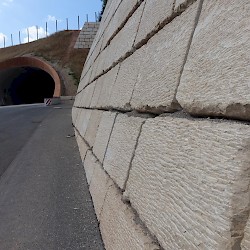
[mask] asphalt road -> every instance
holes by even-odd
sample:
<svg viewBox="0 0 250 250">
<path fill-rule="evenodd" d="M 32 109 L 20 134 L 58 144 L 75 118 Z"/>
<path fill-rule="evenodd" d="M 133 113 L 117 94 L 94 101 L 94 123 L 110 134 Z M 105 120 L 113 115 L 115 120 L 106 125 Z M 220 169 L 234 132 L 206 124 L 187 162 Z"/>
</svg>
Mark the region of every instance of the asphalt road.
<svg viewBox="0 0 250 250">
<path fill-rule="evenodd" d="M 81 249 L 100 250 L 104 249 L 87 184 L 78 149 L 71 124 L 71 104 L 62 104 L 56 107 L 46 107 L 39 105 L 0 108 L 0 250 L 31 249 L 37 250 L 42 249 L 46 250 L 63 249 L 74 250 Z"/>
</svg>

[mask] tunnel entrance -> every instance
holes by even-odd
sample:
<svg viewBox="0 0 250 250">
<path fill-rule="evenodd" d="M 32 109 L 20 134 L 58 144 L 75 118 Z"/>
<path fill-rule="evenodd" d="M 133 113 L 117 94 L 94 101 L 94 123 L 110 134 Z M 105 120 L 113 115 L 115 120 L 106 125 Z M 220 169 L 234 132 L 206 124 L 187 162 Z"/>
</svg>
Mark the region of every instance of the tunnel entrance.
<svg viewBox="0 0 250 250">
<path fill-rule="evenodd" d="M 0 105 L 13 105 L 23 104 L 40 103 L 44 101 L 44 98 L 57 97 L 61 97 L 61 81 L 59 76 L 55 69 L 48 63 L 38 58 L 30 56 L 22 56 L 20 57 L 16 57 L 0 62 Z"/>
<path fill-rule="evenodd" d="M 55 84 L 54 80 L 49 73 L 39 68 L 26 66 L 24 67 L 19 67 L 0 70 L 0 105 L 14 105 L 25 104 L 40 103 L 44 102 L 44 98 L 48 98 L 53 97 L 54 92 L 55 88 Z"/>
</svg>

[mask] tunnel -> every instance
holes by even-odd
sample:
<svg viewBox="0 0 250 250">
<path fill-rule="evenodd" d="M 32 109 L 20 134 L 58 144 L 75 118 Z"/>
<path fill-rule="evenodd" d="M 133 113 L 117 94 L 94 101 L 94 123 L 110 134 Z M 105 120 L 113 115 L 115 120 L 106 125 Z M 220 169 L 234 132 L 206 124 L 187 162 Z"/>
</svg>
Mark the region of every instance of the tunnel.
<svg viewBox="0 0 250 250">
<path fill-rule="evenodd" d="M 59 97 L 61 93 L 61 86 L 60 79 L 56 71 L 48 64 L 39 59 L 32 57 L 21 57 L 17 58 L 14 58 L 0 63 L 0 106 L 25 104 L 40 103 L 44 102 L 44 98 Z"/>
</svg>

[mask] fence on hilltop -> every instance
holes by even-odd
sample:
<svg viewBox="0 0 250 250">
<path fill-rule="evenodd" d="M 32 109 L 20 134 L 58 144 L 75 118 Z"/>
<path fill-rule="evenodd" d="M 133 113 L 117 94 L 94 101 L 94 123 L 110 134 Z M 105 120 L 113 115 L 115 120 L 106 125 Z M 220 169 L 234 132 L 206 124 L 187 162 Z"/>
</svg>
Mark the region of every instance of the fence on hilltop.
<svg viewBox="0 0 250 250">
<path fill-rule="evenodd" d="M 30 27 L 25 30 L 25 33 L 20 31 L 19 31 L 17 36 L 14 36 L 13 32 L 10 35 L 9 45 L 7 42 L 7 36 L 3 36 L 3 40 L 1 45 L 0 43 L 0 48 L 4 48 L 22 44 L 32 42 L 39 39 L 47 37 L 51 35 L 60 31 L 67 30 L 81 30 L 83 26 L 83 25 L 80 24 L 85 22 L 82 22 L 79 15 L 78 15 L 74 22 L 69 19 L 70 18 L 65 18 L 65 21 L 63 25 L 58 24 L 62 24 L 62 20 L 55 20 L 54 23 L 54 30 L 53 32 L 49 31 L 48 26 L 48 21 L 45 22 L 45 26 L 43 34 L 39 34 L 39 30 L 44 27 L 42 27 L 37 25 L 33 26 Z M 31 27 L 35 27 L 36 32 L 35 37 L 31 35 Z M 95 22 L 98 22 L 100 14 L 100 13 L 95 12 Z M 89 22 L 89 15 L 87 13 L 85 21 Z M 16 44 L 14 41 L 14 37 L 18 37 L 16 39 Z M 24 36 L 26 37 L 22 37 L 22 33 L 26 34 Z M 24 39 L 27 38 L 27 41 L 21 40 Z"/>
</svg>

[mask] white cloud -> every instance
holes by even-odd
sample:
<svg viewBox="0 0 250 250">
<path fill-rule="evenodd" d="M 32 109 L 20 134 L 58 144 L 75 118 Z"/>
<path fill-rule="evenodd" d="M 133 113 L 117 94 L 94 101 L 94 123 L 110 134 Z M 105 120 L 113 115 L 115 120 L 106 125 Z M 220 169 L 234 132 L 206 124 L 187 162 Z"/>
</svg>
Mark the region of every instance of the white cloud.
<svg viewBox="0 0 250 250">
<path fill-rule="evenodd" d="M 22 33 L 26 36 L 23 40 L 24 43 L 31 42 L 37 40 L 37 31 L 38 33 L 38 38 L 41 38 L 46 37 L 46 33 L 45 29 L 41 27 L 38 27 L 38 30 L 37 27 L 38 26 L 32 26 L 22 30 Z M 29 35 L 28 37 L 28 33 L 29 31 Z M 47 34 L 48 36 L 49 34 L 49 33 Z"/>
<path fill-rule="evenodd" d="M 46 21 L 49 22 L 54 22 L 55 23 L 57 19 L 58 24 L 59 23 L 63 21 L 60 19 L 58 19 L 54 16 L 48 15 Z"/>
<path fill-rule="evenodd" d="M 3 6 L 8 6 L 14 1 L 12 0 L 4 0 L 2 3 Z"/>
<path fill-rule="evenodd" d="M 6 42 L 7 40 L 7 36 L 5 34 L 1 33 L 0 34 L 0 47 L 4 47 L 4 37 Z"/>
</svg>

